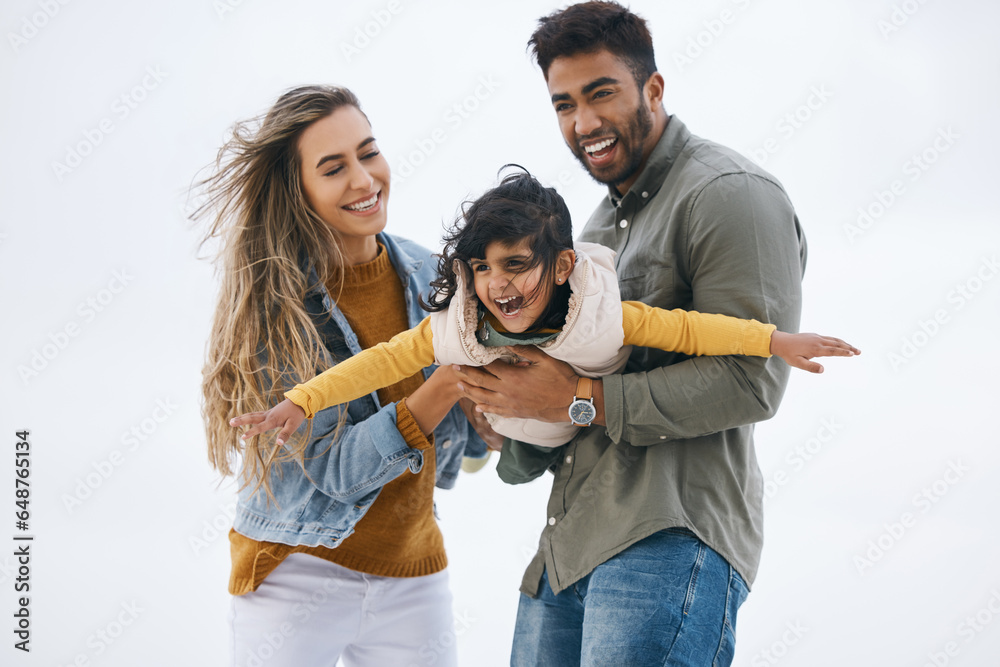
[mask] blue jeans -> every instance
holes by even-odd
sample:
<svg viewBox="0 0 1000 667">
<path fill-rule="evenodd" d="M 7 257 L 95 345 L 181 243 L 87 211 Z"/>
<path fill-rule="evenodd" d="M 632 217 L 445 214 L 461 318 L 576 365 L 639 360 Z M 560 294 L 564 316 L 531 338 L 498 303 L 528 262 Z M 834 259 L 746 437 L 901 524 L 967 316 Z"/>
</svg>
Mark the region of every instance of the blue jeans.
<svg viewBox="0 0 1000 667">
<path fill-rule="evenodd" d="M 663 665 L 693 667 L 728 667 L 734 658 L 736 613 L 749 592 L 741 576 L 717 553 L 684 528 L 671 528 L 642 539 L 594 569 L 591 573 L 555 596 L 544 573 L 536 599 L 521 594 L 515 629 L 511 659 L 511 667 L 629 666 Z"/>
</svg>

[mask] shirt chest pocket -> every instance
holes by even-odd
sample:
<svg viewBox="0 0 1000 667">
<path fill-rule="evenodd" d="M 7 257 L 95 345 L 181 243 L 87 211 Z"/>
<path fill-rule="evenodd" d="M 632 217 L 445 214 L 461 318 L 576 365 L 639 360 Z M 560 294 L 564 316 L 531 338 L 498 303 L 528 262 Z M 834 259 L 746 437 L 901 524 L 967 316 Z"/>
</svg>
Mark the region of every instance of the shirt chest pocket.
<svg viewBox="0 0 1000 667">
<path fill-rule="evenodd" d="M 641 253 L 623 259 L 618 269 L 618 277 L 622 301 L 639 301 L 662 308 L 676 308 L 682 301 L 682 296 L 678 290 L 680 283 L 677 279 L 675 267 L 675 257 L 671 254 L 662 254 L 654 255 Z"/>
</svg>

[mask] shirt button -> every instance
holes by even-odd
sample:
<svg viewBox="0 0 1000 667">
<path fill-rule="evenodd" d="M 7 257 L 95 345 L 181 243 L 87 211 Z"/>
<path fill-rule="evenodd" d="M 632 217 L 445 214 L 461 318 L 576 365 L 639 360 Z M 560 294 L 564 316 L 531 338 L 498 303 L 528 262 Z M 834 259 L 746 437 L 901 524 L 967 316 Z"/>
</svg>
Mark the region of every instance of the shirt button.
<svg viewBox="0 0 1000 667">
<path fill-rule="evenodd" d="M 569 464 L 572 463 L 572 455 L 567 455 L 565 458 L 565 463 Z"/>
<path fill-rule="evenodd" d="M 641 195 L 643 198 L 647 198 L 648 196 L 648 192 L 644 191 L 641 194 Z"/>
<path fill-rule="evenodd" d="M 555 525 L 556 521 L 556 518 L 554 517 L 550 517 L 548 520 L 548 525 L 552 526 Z"/>
<path fill-rule="evenodd" d="M 619 222 L 619 226 L 624 229 L 625 228 L 628 226 L 628 221 L 624 219 Z"/>
<path fill-rule="evenodd" d="M 451 447 L 452 443 L 451 439 L 447 439 L 442 442 L 441 446 L 443 449 L 447 449 Z"/>
</svg>

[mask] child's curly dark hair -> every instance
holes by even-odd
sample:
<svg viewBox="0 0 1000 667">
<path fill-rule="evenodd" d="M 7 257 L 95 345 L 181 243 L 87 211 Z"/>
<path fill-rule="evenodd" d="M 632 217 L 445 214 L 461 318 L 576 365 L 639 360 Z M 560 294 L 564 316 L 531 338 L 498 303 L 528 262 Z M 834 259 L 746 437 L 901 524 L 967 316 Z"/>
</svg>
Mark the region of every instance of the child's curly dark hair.
<svg viewBox="0 0 1000 667">
<path fill-rule="evenodd" d="M 433 291 L 428 301 L 420 303 L 427 311 L 434 312 L 447 309 L 456 291 L 455 259 L 467 264 L 473 259 L 484 259 L 487 246 L 494 241 L 510 245 L 526 241 L 532 252 L 531 262 L 522 270 L 527 271 L 541 265 L 543 277 L 539 284 L 552 284 L 560 251 L 573 248 L 571 216 L 564 200 L 553 188 L 545 187 L 524 168 L 515 164 L 506 164 L 499 173 L 510 167 L 519 170 L 503 177 L 499 184 L 474 201 L 463 203 L 463 215 L 457 219 L 444 238 L 445 245 L 438 262 L 437 277 L 430 285 Z M 570 293 L 568 282 L 556 286 L 549 304 L 533 325 L 532 330 L 562 327 L 565 321 Z"/>
</svg>

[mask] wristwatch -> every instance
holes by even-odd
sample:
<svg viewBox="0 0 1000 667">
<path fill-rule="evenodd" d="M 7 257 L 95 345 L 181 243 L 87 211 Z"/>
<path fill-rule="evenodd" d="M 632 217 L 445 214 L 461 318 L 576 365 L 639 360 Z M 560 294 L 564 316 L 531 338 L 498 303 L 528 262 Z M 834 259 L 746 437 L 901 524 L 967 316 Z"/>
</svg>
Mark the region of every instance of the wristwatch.
<svg viewBox="0 0 1000 667">
<path fill-rule="evenodd" d="M 579 426 L 590 426 L 596 416 L 596 409 L 594 405 L 592 392 L 593 384 L 592 379 L 587 377 L 579 377 L 577 386 L 576 393 L 568 411 L 571 422 Z"/>
</svg>

